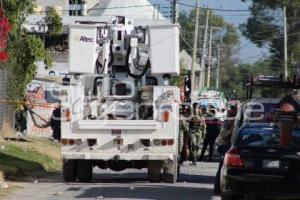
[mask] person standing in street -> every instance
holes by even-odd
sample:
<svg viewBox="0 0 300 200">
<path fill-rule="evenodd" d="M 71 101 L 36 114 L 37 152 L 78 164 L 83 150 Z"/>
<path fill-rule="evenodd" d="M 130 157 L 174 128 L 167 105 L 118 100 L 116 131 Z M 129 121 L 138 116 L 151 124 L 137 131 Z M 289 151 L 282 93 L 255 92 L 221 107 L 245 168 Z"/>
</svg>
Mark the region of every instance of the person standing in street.
<svg viewBox="0 0 300 200">
<path fill-rule="evenodd" d="M 191 119 L 189 124 L 190 130 L 190 134 L 192 146 L 191 147 L 192 159 L 193 165 L 196 165 L 198 154 L 198 152 L 200 148 L 202 136 L 203 135 L 205 134 L 206 127 L 205 120 L 202 116 L 201 110 L 198 106 L 198 104 L 194 104 L 193 106 L 194 114 Z"/>
<path fill-rule="evenodd" d="M 220 131 L 219 124 L 219 119 L 216 118 L 216 112 L 213 108 L 209 108 L 208 113 L 209 120 L 206 123 L 206 132 L 202 149 L 200 158 L 200 162 L 204 160 L 204 156 L 208 146 L 209 146 L 209 157 L 208 161 L 210 162 L 212 161 L 214 146 L 216 140 L 219 134 L 219 129 Z"/>
<path fill-rule="evenodd" d="M 52 112 L 51 121 L 50 120 L 51 127 L 53 131 L 53 139 L 59 141 L 61 140 L 61 104 L 60 101 L 56 109 Z"/>
<path fill-rule="evenodd" d="M 218 150 L 218 151 L 220 155 L 218 171 L 217 171 L 214 184 L 214 192 L 215 194 L 219 194 L 221 193 L 220 182 L 221 170 L 223 166 L 224 158 L 224 157 L 226 153 L 230 148 L 231 146 L 231 142 L 234 128 L 234 124 L 237 111 L 236 107 L 235 106 L 231 106 L 230 111 L 228 114 L 227 118 L 223 125 L 222 125 L 219 137 L 217 138 Z"/>
<path fill-rule="evenodd" d="M 20 133 L 21 133 L 22 136 L 25 136 L 27 131 L 27 109 L 26 105 L 23 105 L 16 111 L 15 116 L 15 130 Z"/>
<path fill-rule="evenodd" d="M 188 142 L 187 143 L 189 135 L 188 133 L 189 129 L 189 125 L 188 120 L 183 114 L 180 114 L 179 127 L 180 131 L 179 142 L 179 152 L 181 156 L 181 158 L 180 162 L 182 163 L 187 160 L 188 160 L 189 155 Z"/>
</svg>

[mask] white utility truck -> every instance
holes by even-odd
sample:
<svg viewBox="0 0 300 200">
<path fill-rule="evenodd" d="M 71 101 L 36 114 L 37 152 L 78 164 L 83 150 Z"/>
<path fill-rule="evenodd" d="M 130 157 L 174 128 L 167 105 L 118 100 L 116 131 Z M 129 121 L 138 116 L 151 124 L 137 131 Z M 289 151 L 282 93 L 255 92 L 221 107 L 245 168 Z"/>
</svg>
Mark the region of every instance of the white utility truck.
<svg viewBox="0 0 300 200">
<path fill-rule="evenodd" d="M 179 26 L 173 24 L 161 25 L 137 26 L 132 19 L 126 17 L 118 16 L 113 19 L 111 24 L 96 22 L 79 22 L 70 26 L 69 47 L 69 77 L 65 78 L 65 84 L 60 89 L 60 96 L 62 108 L 62 122 L 61 126 L 63 169 L 63 177 L 65 182 L 72 182 L 78 180 L 82 182 L 89 182 L 92 177 L 93 167 L 120 171 L 130 168 L 140 169 L 147 168 L 149 181 L 159 181 L 161 177 L 167 182 L 176 182 L 178 165 L 179 111 L 180 92 L 179 88 L 170 85 L 170 77 L 180 75 L 179 56 Z"/>
</svg>

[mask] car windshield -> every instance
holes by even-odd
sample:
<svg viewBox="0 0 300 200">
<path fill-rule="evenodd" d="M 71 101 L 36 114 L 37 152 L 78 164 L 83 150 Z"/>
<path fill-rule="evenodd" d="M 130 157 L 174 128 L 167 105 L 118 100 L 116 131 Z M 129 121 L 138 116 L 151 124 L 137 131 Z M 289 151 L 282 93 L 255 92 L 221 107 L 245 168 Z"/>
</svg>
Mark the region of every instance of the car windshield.
<svg viewBox="0 0 300 200">
<path fill-rule="evenodd" d="M 270 147 L 279 147 L 280 145 L 280 135 L 279 130 L 276 126 L 276 128 L 272 127 L 256 127 L 258 128 L 252 127 L 248 127 L 250 128 L 243 128 L 239 133 L 236 144 L 242 146 L 260 146 L 265 147 L 263 146 Z M 295 129 L 292 134 L 290 139 L 289 146 L 291 148 L 300 148 L 300 129 Z"/>
<path fill-rule="evenodd" d="M 223 106 L 220 105 L 222 105 L 222 101 L 217 99 L 202 99 L 204 100 L 200 100 L 198 104 L 201 106 L 207 107 L 212 106 L 218 109 L 219 109 Z"/>
</svg>

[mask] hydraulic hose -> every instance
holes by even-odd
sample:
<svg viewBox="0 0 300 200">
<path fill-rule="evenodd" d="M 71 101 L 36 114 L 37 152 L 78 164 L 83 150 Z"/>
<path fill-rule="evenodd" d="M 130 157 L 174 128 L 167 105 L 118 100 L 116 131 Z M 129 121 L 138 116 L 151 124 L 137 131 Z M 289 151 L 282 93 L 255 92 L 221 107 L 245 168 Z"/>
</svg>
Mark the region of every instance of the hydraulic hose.
<svg viewBox="0 0 300 200">
<path fill-rule="evenodd" d="M 130 56 L 132 48 L 129 46 L 127 51 L 126 60 L 126 64 L 129 77 L 130 76 L 136 79 L 140 79 L 143 75 L 144 76 L 147 71 L 151 66 L 150 60 L 148 59 L 146 64 L 144 68 L 141 73 L 141 74 L 138 75 L 131 73 L 129 61 Z M 135 64 L 133 64 L 136 69 L 140 71 L 142 71 L 137 67 L 135 65 Z"/>
<path fill-rule="evenodd" d="M 39 116 L 39 115 L 32 110 L 33 109 L 28 108 L 28 110 L 32 119 L 33 122 L 36 127 L 41 128 L 46 128 L 50 127 L 50 121 L 48 121 Z M 34 116 L 35 115 L 40 119 L 46 123 L 43 125 L 38 124 Z"/>
</svg>

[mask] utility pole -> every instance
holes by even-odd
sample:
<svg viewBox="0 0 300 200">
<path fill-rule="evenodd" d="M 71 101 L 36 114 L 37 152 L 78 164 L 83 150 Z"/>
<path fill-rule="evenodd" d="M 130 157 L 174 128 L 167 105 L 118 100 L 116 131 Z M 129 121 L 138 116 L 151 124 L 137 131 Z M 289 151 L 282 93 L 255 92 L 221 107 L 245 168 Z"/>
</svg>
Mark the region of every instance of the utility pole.
<svg viewBox="0 0 300 200">
<path fill-rule="evenodd" d="M 197 47 L 198 41 L 199 28 L 199 24 L 200 4 L 200 0 L 197 0 L 196 3 L 196 9 L 195 30 L 194 35 L 193 52 L 192 60 L 191 73 L 191 94 L 193 95 L 195 89 L 195 69 L 196 65 L 197 51 L 198 45 Z"/>
<path fill-rule="evenodd" d="M 220 67 L 221 53 L 221 49 L 223 41 L 223 37 L 221 37 L 219 49 L 218 47 L 218 58 L 217 63 L 216 78 L 216 87 L 217 91 L 219 89 L 220 75 Z"/>
<path fill-rule="evenodd" d="M 178 2 L 181 0 L 174 0 L 175 2 L 175 11 L 176 9 L 175 18 L 175 22 L 178 23 L 179 15 L 179 7 Z"/>
<path fill-rule="evenodd" d="M 288 54 L 287 45 L 288 41 L 287 34 L 287 23 L 286 12 L 286 8 L 285 5 L 283 9 L 284 15 L 284 77 L 285 81 L 288 81 Z"/>
<path fill-rule="evenodd" d="M 157 4 L 154 4 L 153 7 L 153 19 L 157 18 L 156 17 L 156 8 Z"/>
<path fill-rule="evenodd" d="M 180 0 L 174 0 L 171 2 L 172 14 L 172 23 L 177 23 L 178 21 L 179 14 L 178 9 L 178 1 Z"/>
<path fill-rule="evenodd" d="M 158 4 L 157 7 L 157 19 L 160 19 L 160 4 Z"/>
<path fill-rule="evenodd" d="M 208 8 L 207 10 L 206 24 L 205 27 L 204 40 L 203 44 L 201 60 L 201 68 L 200 66 L 201 70 L 200 81 L 199 86 L 201 90 L 204 86 L 205 78 L 205 55 L 207 43 L 208 26 L 209 20 L 209 16 L 210 12 Z"/>
<path fill-rule="evenodd" d="M 212 53 L 212 42 L 213 32 L 213 28 L 211 25 L 210 30 L 210 34 L 209 49 L 208 61 L 208 65 L 207 80 L 207 88 L 210 88 L 210 84 L 211 70 Z"/>
</svg>

